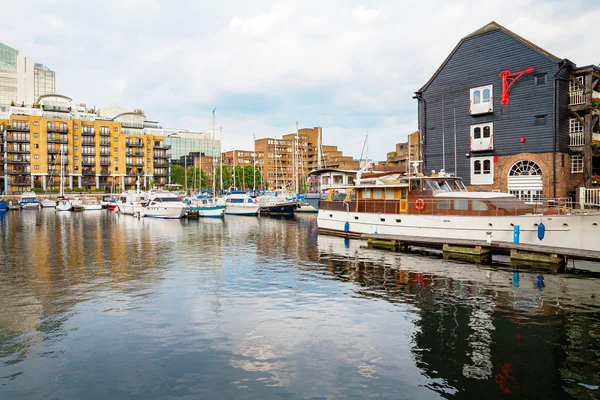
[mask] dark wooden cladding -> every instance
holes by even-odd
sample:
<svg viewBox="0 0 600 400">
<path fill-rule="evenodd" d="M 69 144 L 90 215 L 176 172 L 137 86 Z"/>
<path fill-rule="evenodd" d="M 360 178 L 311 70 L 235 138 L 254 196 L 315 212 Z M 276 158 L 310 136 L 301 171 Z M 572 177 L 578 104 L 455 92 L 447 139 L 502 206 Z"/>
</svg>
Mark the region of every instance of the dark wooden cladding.
<svg viewBox="0 0 600 400">
<path fill-rule="evenodd" d="M 554 78 L 558 71 L 562 60 L 553 57 L 503 29 L 493 29 L 462 40 L 431 80 L 418 92 L 420 129 L 422 136 L 426 173 L 443 168 L 461 177 L 466 185 L 470 185 L 471 167 L 467 152 L 472 157 L 497 155 L 502 156 L 524 153 L 547 153 L 555 150 L 554 136 L 555 113 L 554 106 Z M 559 106 L 558 134 L 556 150 L 567 152 L 569 148 L 568 121 L 568 82 L 557 81 L 557 102 Z M 493 113 L 470 115 L 470 89 L 493 84 L 492 93 Z M 493 149 L 482 151 L 471 151 L 471 125 L 493 123 Z M 498 75 L 502 70 L 521 71 L 530 66 L 534 68 L 534 72 L 526 74 L 519 78 L 510 89 L 509 104 L 501 106 L 502 78 Z M 565 80 L 569 73 L 564 70 L 557 78 Z M 537 124 L 535 119 L 540 116 L 545 117 L 543 124 Z M 455 161 L 454 122 L 456 125 L 456 166 Z M 543 74 L 545 79 L 535 79 Z M 546 174 L 552 171 L 542 171 Z"/>
<path fill-rule="evenodd" d="M 395 214 L 399 214 L 400 201 L 396 200 L 358 200 L 358 212 L 376 213 Z"/>
</svg>

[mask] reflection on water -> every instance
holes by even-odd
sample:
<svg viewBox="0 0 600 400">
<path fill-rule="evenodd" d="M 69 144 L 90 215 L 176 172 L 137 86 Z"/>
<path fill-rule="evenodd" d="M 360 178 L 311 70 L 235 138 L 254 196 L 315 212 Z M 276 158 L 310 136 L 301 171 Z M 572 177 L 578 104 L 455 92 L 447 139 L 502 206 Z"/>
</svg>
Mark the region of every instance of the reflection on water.
<svg viewBox="0 0 600 400">
<path fill-rule="evenodd" d="M 229 217 L 223 220 L 178 221 L 134 218 L 105 212 L 71 214 L 44 210 L 0 214 L 0 398 L 257 398 L 463 398 L 485 393 L 485 398 L 594 398 L 600 396 L 600 306 L 596 297 L 600 284 L 597 278 L 526 271 L 494 266 L 477 266 L 419 254 L 401 254 L 363 249 L 361 242 L 317 235 L 314 216 L 299 216 L 289 219 Z"/>
</svg>

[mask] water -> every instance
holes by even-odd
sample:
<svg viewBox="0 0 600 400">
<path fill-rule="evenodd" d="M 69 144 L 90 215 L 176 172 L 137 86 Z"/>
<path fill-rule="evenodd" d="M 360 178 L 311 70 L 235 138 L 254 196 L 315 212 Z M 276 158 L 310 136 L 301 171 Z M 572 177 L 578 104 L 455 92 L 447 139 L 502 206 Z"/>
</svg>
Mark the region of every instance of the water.
<svg viewBox="0 0 600 400">
<path fill-rule="evenodd" d="M 364 243 L 317 235 L 315 218 L 300 216 L 292 220 L 264 218 L 230 217 L 225 220 L 167 221 L 120 216 L 109 212 L 65 213 L 44 210 L 7 213 L 0 217 L 0 399 L 323 399 L 546 398 L 600 398 L 600 278 L 577 274 L 555 274 L 446 261 L 435 255 L 403 254 L 361 249 Z"/>
</svg>

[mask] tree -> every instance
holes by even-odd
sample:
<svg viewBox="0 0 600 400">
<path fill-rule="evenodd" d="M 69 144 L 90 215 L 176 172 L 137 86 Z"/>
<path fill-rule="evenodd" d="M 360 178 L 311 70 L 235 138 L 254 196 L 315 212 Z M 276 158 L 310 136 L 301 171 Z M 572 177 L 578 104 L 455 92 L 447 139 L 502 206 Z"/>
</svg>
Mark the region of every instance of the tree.
<svg viewBox="0 0 600 400">
<path fill-rule="evenodd" d="M 184 185 L 185 179 L 185 170 L 183 166 L 175 164 L 171 165 L 171 183 L 173 183 L 177 184 Z"/>
<path fill-rule="evenodd" d="M 247 188 L 254 188 L 254 186 L 259 189 L 262 185 L 262 176 L 259 170 L 255 168 L 251 165 L 246 165 L 244 168 L 244 174 L 245 183 Z"/>
<path fill-rule="evenodd" d="M 215 171 L 215 176 L 214 174 L 216 185 L 215 183 L 215 187 L 219 189 L 221 180 L 220 182 L 221 171 L 223 171 L 223 188 L 224 190 L 232 185 L 232 175 L 228 168 L 224 165 L 222 163 L 221 166 L 216 166 Z"/>
<path fill-rule="evenodd" d="M 189 167 L 188 170 L 188 188 L 192 189 L 199 188 L 204 188 L 208 187 L 208 178 L 206 174 L 198 167 Z"/>
</svg>

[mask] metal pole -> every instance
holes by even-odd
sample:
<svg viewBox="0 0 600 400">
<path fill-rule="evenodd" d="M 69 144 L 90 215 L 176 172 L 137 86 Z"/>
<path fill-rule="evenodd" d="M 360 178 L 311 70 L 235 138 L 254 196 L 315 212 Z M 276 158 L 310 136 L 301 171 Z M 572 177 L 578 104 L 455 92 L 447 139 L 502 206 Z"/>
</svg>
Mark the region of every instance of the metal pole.
<svg viewBox="0 0 600 400">
<path fill-rule="evenodd" d="M 223 176 L 222 170 L 223 166 L 222 161 L 222 127 L 220 128 L 219 145 L 219 154 L 220 174 L 220 191 L 222 194 L 223 190 Z"/>
<path fill-rule="evenodd" d="M 3 137 L 4 145 L 4 190 L 5 194 L 9 193 L 8 166 L 7 141 L 7 131 L 5 126 L 4 129 Z"/>
<path fill-rule="evenodd" d="M 255 140 L 256 142 L 255 135 L 254 133 L 253 136 L 254 143 L 253 158 L 253 191 L 257 190 L 256 189 L 256 145 Z"/>
</svg>

